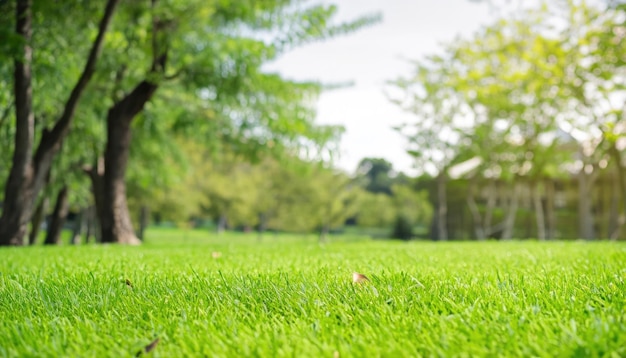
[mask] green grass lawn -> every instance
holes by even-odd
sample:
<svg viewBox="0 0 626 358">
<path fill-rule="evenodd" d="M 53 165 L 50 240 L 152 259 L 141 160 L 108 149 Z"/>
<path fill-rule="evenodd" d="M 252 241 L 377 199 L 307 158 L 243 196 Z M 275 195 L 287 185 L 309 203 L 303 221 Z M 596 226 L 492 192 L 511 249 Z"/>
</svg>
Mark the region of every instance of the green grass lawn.
<svg viewBox="0 0 626 358">
<path fill-rule="evenodd" d="M 295 357 L 510 356 L 601 356 L 626 357 L 626 245 L 615 243 L 545 243 L 527 242 L 449 243 L 369 241 L 346 236 L 321 245 L 311 236 L 266 236 L 260 243 L 254 235 L 209 236 L 206 232 L 163 230 L 148 232 L 151 241 L 140 247 L 101 246 L 0 248 L 0 356 L 131 357 L 158 337 L 159 343 L 149 355 L 157 357 L 201 356 L 238 357 Z M 361 285 L 351 282 L 354 270 L 369 276 L 370 282 Z M 213 258 L 212 252 L 221 252 L 221 257 Z"/>
</svg>

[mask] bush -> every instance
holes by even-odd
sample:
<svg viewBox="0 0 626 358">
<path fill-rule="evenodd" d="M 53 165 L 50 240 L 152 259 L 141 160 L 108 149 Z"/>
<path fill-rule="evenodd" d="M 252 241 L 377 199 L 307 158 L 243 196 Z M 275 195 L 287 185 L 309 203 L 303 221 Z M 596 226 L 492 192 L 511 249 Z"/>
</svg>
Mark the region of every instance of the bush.
<svg viewBox="0 0 626 358">
<path fill-rule="evenodd" d="M 411 222 L 405 215 L 399 214 L 395 220 L 393 229 L 391 237 L 395 239 L 410 240 L 413 236 L 413 227 Z"/>
</svg>

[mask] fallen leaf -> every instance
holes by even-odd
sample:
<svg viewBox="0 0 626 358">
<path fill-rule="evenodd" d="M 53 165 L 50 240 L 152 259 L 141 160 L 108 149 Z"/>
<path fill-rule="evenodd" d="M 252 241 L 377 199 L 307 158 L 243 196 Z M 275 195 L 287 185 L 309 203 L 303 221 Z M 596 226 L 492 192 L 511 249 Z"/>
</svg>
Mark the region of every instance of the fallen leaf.
<svg viewBox="0 0 626 358">
<path fill-rule="evenodd" d="M 353 276 L 352 274 L 354 284 L 355 283 L 363 283 L 369 281 L 369 278 L 366 276 L 362 274 L 355 272 L 353 272 Z"/>
<path fill-rule="evenodd" d="M 137 357 L 141 356 L 144 352 L 147 353 L 148 353 L 155 349 L 155 348 L 158 344 L 160 339 L 157 337 L 156 339 L 149 344 L 147 345 L 141 350 L 137 352 L 136 357 Z"/>
<path fill-rule="evenodd" d="M 222 253 L 220 252 L 212 252 L 212 257 L 215 259 L 220 258 L 222 255 Z"/>
</svg>

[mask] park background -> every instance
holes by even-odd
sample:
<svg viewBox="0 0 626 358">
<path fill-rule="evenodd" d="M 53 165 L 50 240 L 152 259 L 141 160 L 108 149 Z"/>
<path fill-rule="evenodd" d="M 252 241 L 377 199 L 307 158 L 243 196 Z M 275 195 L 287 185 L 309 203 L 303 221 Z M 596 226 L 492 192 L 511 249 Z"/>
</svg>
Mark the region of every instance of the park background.
<svg viewBox="0 0 626 358">
<path fill-rule="evenodd" d="M 356 233 L 382 238 L 449 240 L 519 239 L 623 239 L 626 214 L 626 185 L 624 155 L 624 4 L 607 1 L 505 2 L 457 1 L 450 7 L 419 2 L 313 3 L 287 2 L 216 4 L 165 2 L 88 4 L 80 1 L 55 4 L 2 1 L 2 50 L 0 114 L 0 185 L 3 191 L 0 243 L 6 244 L 59 243 L 64 228 L 73 241 L 138 243 L 148 225 L 220 231 L 317 233 L 322 241 L 328 233 Z"/>
</svg>

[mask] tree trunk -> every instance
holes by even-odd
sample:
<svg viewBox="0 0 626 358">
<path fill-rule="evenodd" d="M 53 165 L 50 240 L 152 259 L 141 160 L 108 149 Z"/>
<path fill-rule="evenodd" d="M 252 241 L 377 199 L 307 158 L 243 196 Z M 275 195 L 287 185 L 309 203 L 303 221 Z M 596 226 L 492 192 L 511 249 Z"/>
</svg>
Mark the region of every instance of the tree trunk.
<svg viewBox="0 0 626 358">
<path fill-rule="evenodd" d="M 68 212 L 68 189 L 65 185 L 59 192 L 57 196 L 56 202 L 53 213 L 50 219 L 50 222 L 44 244 L 47 245 L 55 245 L 59 243 L 61 234 Z"/>
<path fill-rule="evenodd" d="M 519 202 L 520 184 L 516 182 L 513 186 L 513 189 L 511 193 L 508 209 L 505 220 L 504 225 L 502 236 L 503 240 L 511 240 L 514 232 L 515 220 L 516 219 Z"/>
<path fill-rule="evenodd" d="M 543 208 L 542 197 L 539 184 L 537 181 L 532 181 L 531 186 L 532 196 L 536 222 L 537 232 L 537 239 L 541 241 L 545 241 L 546 237 L 545 222 L 545 217 Z"/>
<path fill-rule="evenodd" d="M 477 178 L 473 176 L 470 180 L 467 193 L 467 201 L 470 212 L 472 216 L 475 236 L 477 240 L 483 240 L 486 238 L 483 223 L 482 216 L 476 203 L 475 192 L 476 188 L 476 184 Z"/>
<path fill-rule="evenodd" d="M 145 241 L 145 231 L 149 223 L 149 210 L 147 206 L 143 205 L 140 210 L 140 215 L 139 222 L 140 226 L 138 234 L 138 237 L 142 242 Z"/>
<path fill-rule="evenodd" d="M 152 45 L 153 57 L 149 75 L 109 109 L 107 117 L 107 141 L 105 155 L 103 210 L 100 216 L 100 222 L 102 234 L 102 242 L 110 243 L 141 244 L 140 240 L 136 237 L 132 225 L 126 199 L 125 173 L 127 168 L 131 139 L 131 124 L 134 118 L 143 110 L 145 105 L 152 97 L 158 88 L 158 83 L 154 81 L 164 74 L 167 61 L 168 45 L 163 39 L 170 23 L 153 14 Z M 153 9 L 158 0 L 152 0 Z"/>
<path fill-rule="evenodd" d="M 447 179 L 445 170 L 442 170 L 437 177 L 437 240 L 442 241 L 448 241 L 447 222 L 447 206 L 446 183 Z"/>
<path fill-rule="evenodd" d="M 107 122 L 108 127 L 105 157 L 104 190 L 102 209 L 100 219 L 102 234 L 102 243 L 140 244 L 139 239 L 135 236 L 126 200 L 125 174 L 127 166 L 131 137 L 131 130 L 130 126 L 132 117 L 116 115 L 116 106 L 109 111 Z"/>
<path fill-rule="evenodd" d="M 584 168 L 577 174 L 578 184 L 578 210 L 579 232 L 580 237 L 586 240 L 592 240 L 596 237 L 594 226 L 594 217 L 592 209 L 592 201 L 591 188 L 592 188 L 590 175 L 585 172 Z"/>
<path fill-rule="evenodd" d="M 84 230 L 86 224 L 87 214 L 87 209 L 80 209 L 76 215 L 74 224 L 70 241 L 70 244 L 75 245 L 79 244 L 81 235 Z"/>
<path fill-rule="evenodd" d="M 33 245 L 36 243 L 47 208 L 48 204 L 48 198 L 44 196 L 41 200 L 34 213 L 31 222 L 31 230 L 29 234 L 29 245 Z"/>
<path fill-rule="evenodd" d="M 22 51 L 16 57 L 14 64 L 14 86 L 16 125 L 12 166 L 6 183 L 2 215 L 0 219 L 0 245 L 22 245 L 27 231 L 27 225 L 30 220 L 36 195 L 33 191 L 32 184 L 35 173 L 32 163 L 32 146 L 34 138 L 34 115 L 32 105 L 32 49 L 31 45 L 32 25 L 32 19 L 31 0 L 18 0 L 16 8 L 16 34 L 23 39 Z"/>
<path fill-rule="evenodd" d="M 84 239 L 85 244 L 89 243 L 92 237 L 94 237 L 96 243 L 100 241 L 98 237 L 99 230 L 97 222 L 97 218 L 95 206 L 90 206 L 92 207 L 87 208 L 85 213 L 86 219 L 86 227 Z"/>
<path fill-rule="evenodd" d="M 32 50 L 30 46 L 31 28 L 31 0 L 18 0 L 16 10 L 17 22 L 16 33 L 24 39 L 23 52 L 15 62 L 15 72 L 16 130 L 14 155 L 10 174 L 5 189 L 4 208 L 0 222 L 0 245 L 22 245 L 27 225 L 33 213 L 36 198 L 44 186 L 46 177 L 53 160 L 69 130 L 78 102 L 92 77 L 100 54 L 105 34 L 117 4 L 119 0 L 109 0 L 106 5 L 104 14 L 99 25 L 98 33 L 91 49 L 84 69 L 64 106 L 63 111 L 51 130 L 44 130 L 34 156 L 32 152 L 34 133 L 34 115 L 32 109 L 31 67 L 32 57 Z"/>
<path fill-rule="evenodd" d="M 547 229 L 546 234 L 546 238 L 549 240 L 556 238 L 556 227 L 555 204 L 555 185 L 554 180 L 548 179 L 545 183 L 546 205 L 546 225 Z"/>
</svg>

